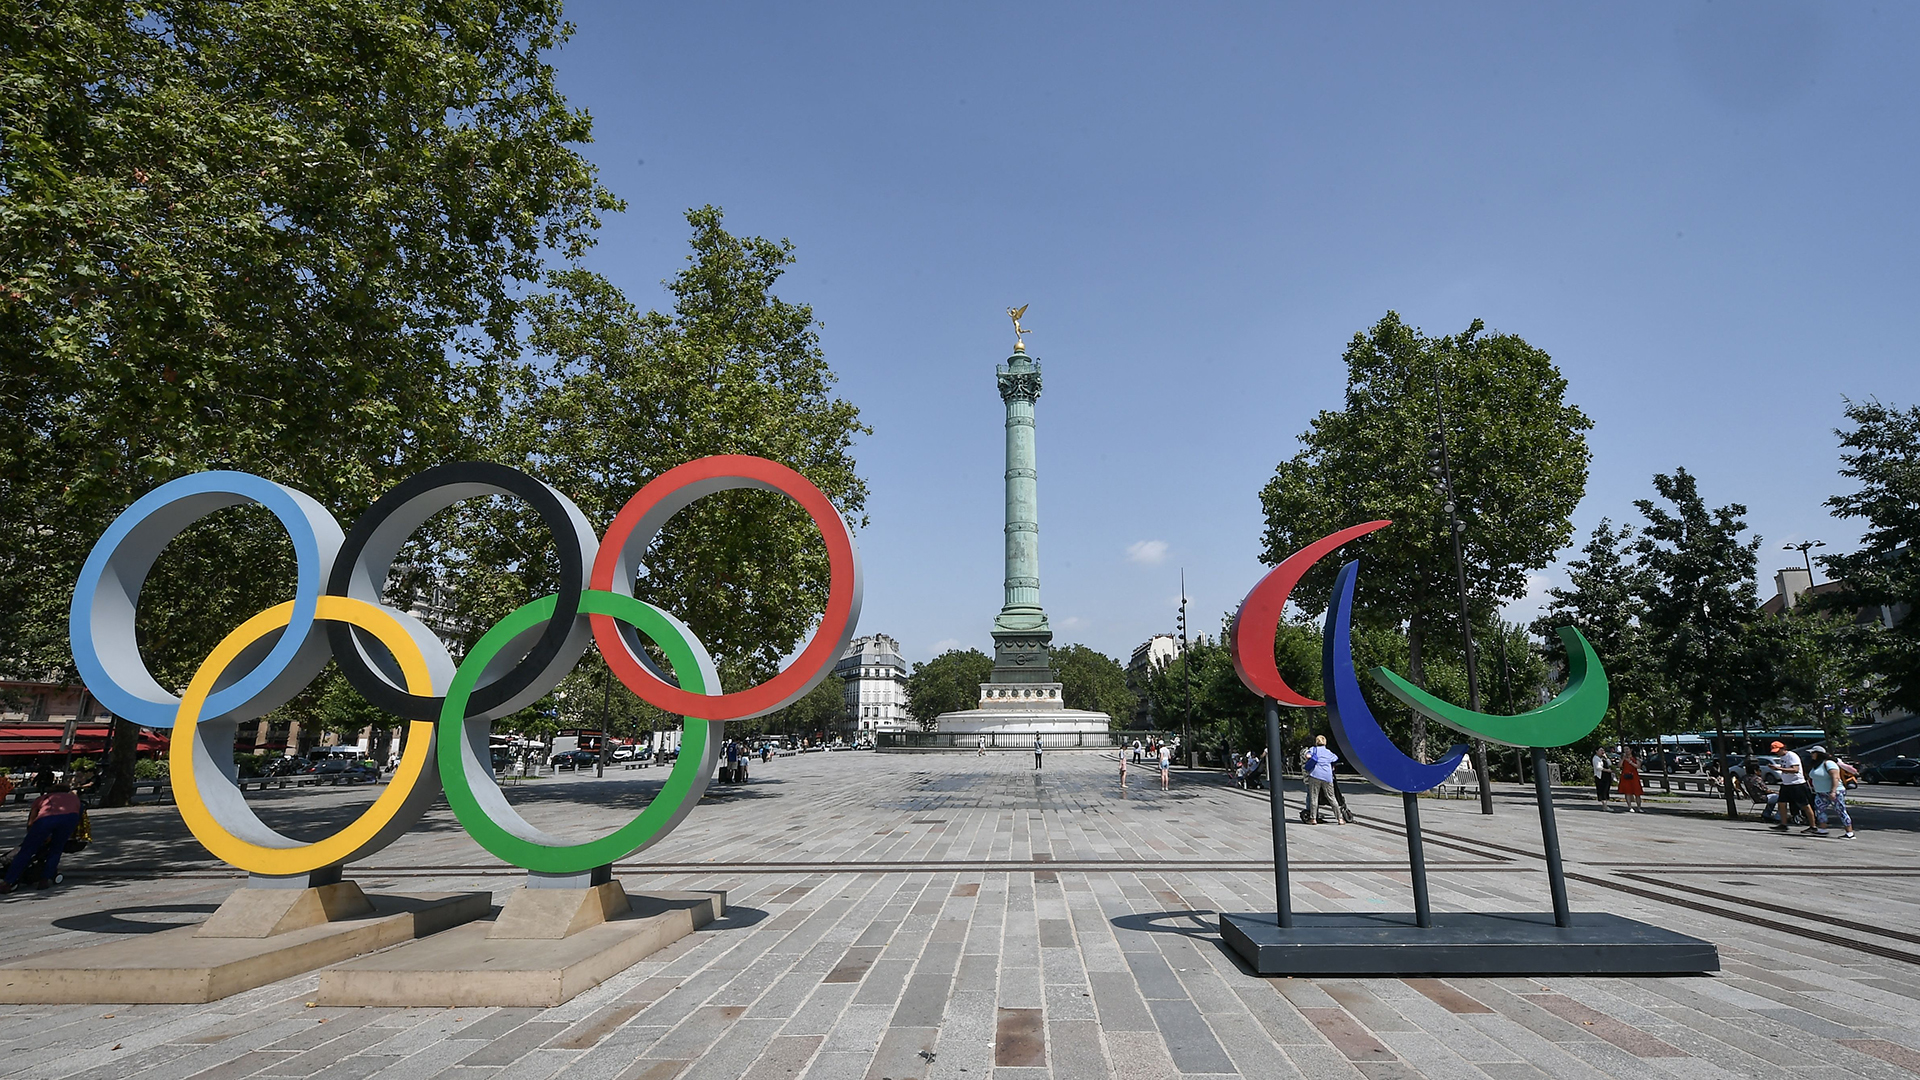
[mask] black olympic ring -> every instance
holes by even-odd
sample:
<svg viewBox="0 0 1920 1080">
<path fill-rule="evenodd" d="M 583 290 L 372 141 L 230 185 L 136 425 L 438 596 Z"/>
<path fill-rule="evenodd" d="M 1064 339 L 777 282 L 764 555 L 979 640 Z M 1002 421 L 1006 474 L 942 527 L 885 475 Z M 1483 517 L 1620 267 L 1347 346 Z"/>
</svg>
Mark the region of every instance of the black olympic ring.
<svg viewBox="0 0 1920 1080">
<path fill-rule="evenodd" d="M 542 481 L 507 466 L 470 460 L 439 465 L 413 475 L 378 499 L 347 531 L 327 586 L 328 595 L 349 596 L 385 607 L 382 594 L 400 547 L 431 516 L 471 496 L 501 494 L 518 498 L 534 509 L 554 536 L 560 569 L 555 615 L 525 636 L 538 638 L 523 652 L 521 639 L 509 644 L 483 673 L 466 712 L 469 717 L 498 718 L 527 707 L 543 696 L 580 659 L 591 637 L 591 624 L 579 614 L 580 596 L 599 543 L 595 530 L 573 502 Z M 389 654 L 368 635 L 343 622 L 327 623 L 333 656 L 346 680 L 377 708 L 411 720 L 437 720 L 445 697 L 408 694 Z M 427 655 L 435 688 L 442 691 L 451 681 L 455 666 L 438 636 L 410 615 L 390 608 Z"/>
</svg>

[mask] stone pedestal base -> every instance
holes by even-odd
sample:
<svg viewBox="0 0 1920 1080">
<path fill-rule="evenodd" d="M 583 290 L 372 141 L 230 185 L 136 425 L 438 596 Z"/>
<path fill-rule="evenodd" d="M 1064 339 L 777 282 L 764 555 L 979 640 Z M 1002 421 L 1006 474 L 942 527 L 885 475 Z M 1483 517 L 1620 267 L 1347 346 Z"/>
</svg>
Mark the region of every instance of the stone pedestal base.
<svg viewBox="0 0 1920 1080">
<path fill-rule="evenodd" d="M 1111 719 L 1104 713 L 1061 708 L 982 708 L 942 714 L 937 719 L 936 730 L 944 741 L 953 740 L 964 750 L 969 740 L 984 734 L 996 736 L 1024 735 L 1028 745 L 1037 733 L 1045 746 L 1062 748 L 1091 746 L 1110 747 L 1110 741 L 1105 738 L 1110 730 Z M 1086 735 L 1102 736 L 1098 740 L 1080 738 Z M 1006 748 L 1007 744 L 1000 742 L 998 748 Z"/>
<path fill-rule="evenodd" d="M 722 915 L 725 892 L 669 892 L 627 895 L 617 881 L 582 889 L 523 889 L 508 899 L 498 920 L 471 924 L 321 972 L 318 1000 L 323 1005 L 548 1007 L 562 1004 Z"/>
<path fill-rule="evenodd" d="M 446 893 L 365 897 L 350 881 L 308 889 L 240 889 L 204 924 L 136 936 L 114 935 L 103 943 L 0 963 L 0 1003 L 137 1004 L 206 1003 L 484 917 L 492 907 L 488 893 Z"/>
<path fill-rule="evenodd" d="M 1574 912 L 1571 927 L 1556 927 L 1550 913 L 1434 913 L 1431 927 L 1417 927 L 1412 913 L 1295 913 L 1293 927 L 1280 929 L 1273 914 L 1226 914 L 1218 920 L 1223 940 L 1259 975 L 1404 977 L 1426 975 L 1674 975 L 1718 971 L 1720 966 L 1716 948 L 1709 942 L 1609 913 Z"/>
</svg>

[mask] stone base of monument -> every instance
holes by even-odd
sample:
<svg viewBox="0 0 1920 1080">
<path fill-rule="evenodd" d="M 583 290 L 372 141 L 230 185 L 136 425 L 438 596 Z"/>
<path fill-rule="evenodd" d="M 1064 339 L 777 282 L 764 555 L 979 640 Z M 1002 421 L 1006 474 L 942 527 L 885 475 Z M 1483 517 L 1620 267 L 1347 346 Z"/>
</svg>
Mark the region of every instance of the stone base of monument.
<svg viewBox="0 0 1920 1080">
<path fill-rule="evenodd" d="M 523 888 L 510 896 L 496 920 L 468 924 L 440 934 L 322 971 L 317 999 L 322 1005 L 550 1007 L 562 1004 L 723 915 L 725 892 L 658 892 L 628 895 L 616 880 L 585 888 Z"/>
<path fill-rule="evenodd" d="M 488 893 L 448 893 L 366 896 L 351 880 L 309 888 L 244 888 L 237 890 L 204 924 L 140 935 L 113 934 L 110 941 L 0 963 L 0 1002 L 47 1004 L 202 1004 L 485 917 L 492 907 Z"/>
<path fill-rule="evenodd" d="M 1257 974 L 1299 976 L 1540 975 L 1675 975 L 1717 971 L 1721 966 L 1714 944 L 1610 913 L 1574 913 L 1571 927 L 1556 927 L 1551 913 L 1434 913 L 1431 927 L 1417 927 L 1412 913 L 1315 913 L 1295 913 L 1292 928 L 1281 929 L 1272 914 L 1230 914 L 1219 917 L 1222 938 Z"/>
</svg>

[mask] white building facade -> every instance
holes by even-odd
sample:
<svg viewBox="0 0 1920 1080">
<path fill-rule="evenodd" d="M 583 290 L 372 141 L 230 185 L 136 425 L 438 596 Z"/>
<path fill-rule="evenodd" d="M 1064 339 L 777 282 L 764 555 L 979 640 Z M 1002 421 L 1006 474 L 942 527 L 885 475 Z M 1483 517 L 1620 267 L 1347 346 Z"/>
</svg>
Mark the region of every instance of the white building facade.
<svg viewBox="0 0 1920 1080">
<path fill-rule="evenodd" d="M 907 713 L 907 667 L 901 656 L 899 643 L 887 635 L 877 634 L 854 639 L 833 670 L 845 681 L 845 699 L 854 730 L 861 735 L 919 729 Z"/>
</svg>

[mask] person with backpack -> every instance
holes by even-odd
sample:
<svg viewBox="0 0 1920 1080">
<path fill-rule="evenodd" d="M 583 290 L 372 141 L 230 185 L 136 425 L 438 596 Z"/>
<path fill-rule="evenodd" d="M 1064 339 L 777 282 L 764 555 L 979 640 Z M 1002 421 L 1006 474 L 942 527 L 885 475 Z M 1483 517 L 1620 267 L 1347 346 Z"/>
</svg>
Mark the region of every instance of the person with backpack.
<svg viewBox="0 0 1920 1080">
<path fill-rule="evenodd" d="M 1816 822 L 1820 827 L 1836 821 L 1844 828 L 1843 839 L 1855 839 L 1855 831 L 1845 801 L 1845 766 L 1830 755 L 1822 744 L 1807 748 L 1806 754 L 1809 760 L 1809 781 L 1813 788 Z"/>
</svg>

